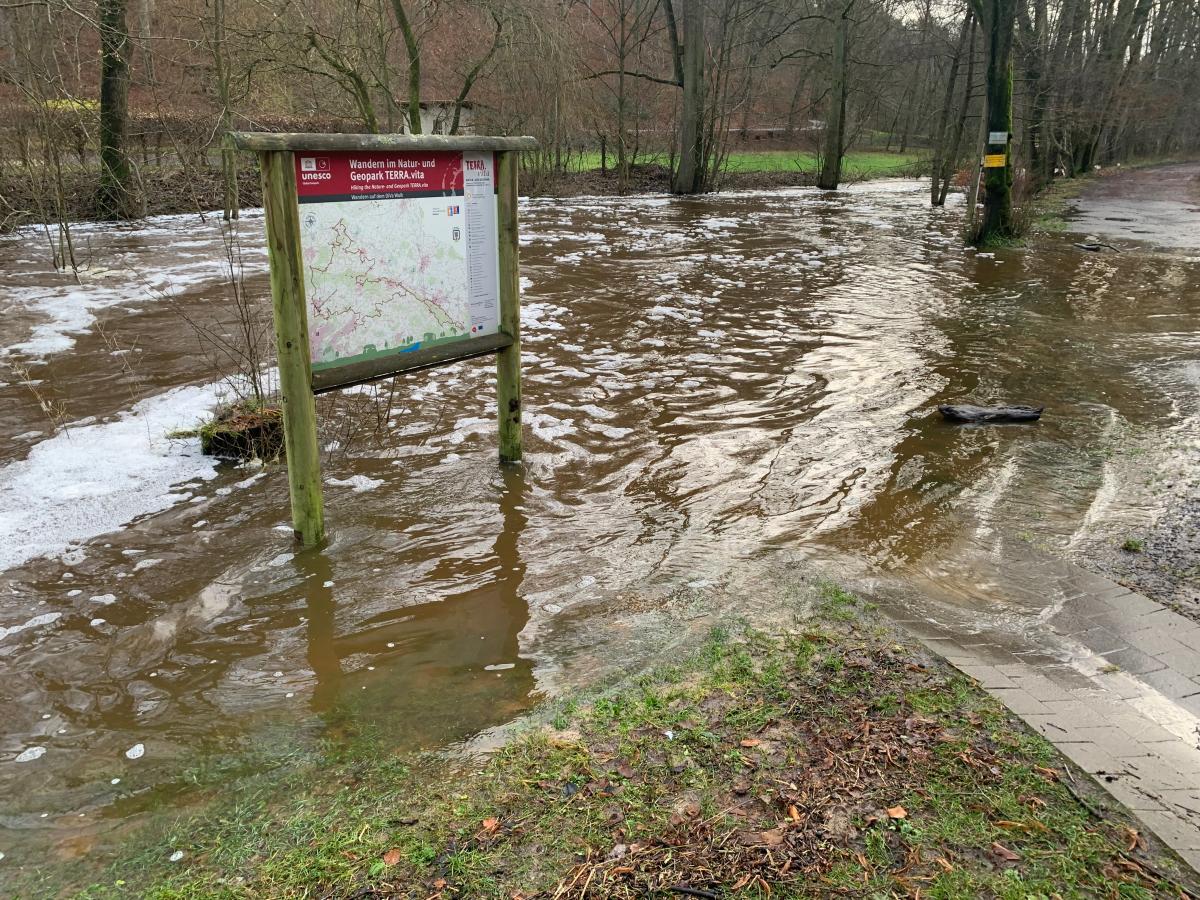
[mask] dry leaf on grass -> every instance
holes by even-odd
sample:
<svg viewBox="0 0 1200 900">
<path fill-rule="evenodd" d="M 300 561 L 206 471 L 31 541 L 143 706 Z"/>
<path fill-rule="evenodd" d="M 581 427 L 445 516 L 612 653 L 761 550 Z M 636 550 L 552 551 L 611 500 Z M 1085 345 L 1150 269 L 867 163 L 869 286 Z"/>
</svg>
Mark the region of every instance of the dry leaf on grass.
<svg viewBox="0 0 1200 900">
<path fill-rule="evenodd" d="M 783 842 L 785 834 L 785 830 L 782 826 L 759 833 L 759 837 L 762 843 L 768 846 L 778 846 Z"/>
<path fill-rule="evenodd" d="M 1020 855 L 1009 849 L 998 842 L 994 842 L 991 846 L 991 850 L 994 855 L 1003 860 L 1009 862 L 1015 862 L 1020 860 Z"/>
<path fill-rule="evenodd" d="M 1014 830 L 1027 831 L 1048 832 L 1049 830 L 1046 825 L 1035 819 L 1028 822 L 1005 820 L 1000 820 L 995 823 L 999 827 Z"/>
<path fill-rule="evenodd" d="M 390 866 L 394 866 L 399 863 L 402 857 L 401 849 L 393 848 L 384 853 L 382 859 L 385 865 Z"/>
<path fill-rule="evenodd" d="M 615 772 L 622 778 L 629 779 L 635 777 L 636 771 L 628 761 L 624 760 L 618 760 L 614 768 Z"/>
</svg>

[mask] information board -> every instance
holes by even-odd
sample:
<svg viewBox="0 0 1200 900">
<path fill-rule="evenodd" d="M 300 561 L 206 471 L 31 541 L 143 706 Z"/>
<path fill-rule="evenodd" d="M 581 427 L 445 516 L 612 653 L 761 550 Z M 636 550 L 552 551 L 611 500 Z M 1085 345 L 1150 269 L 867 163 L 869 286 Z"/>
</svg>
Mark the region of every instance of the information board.
<svg viewBox="0 0 1200 900">
<path fill-rule="evenodd" d="M 489 150 L 371 151 L 299 151 L 295 155 L 301 250 L 312 372 L 319 372 L 496 333 L 499 325 L 499 263 L 495 153 Z"/>
<path fill-rule="evenodd" d="M 984 168 L 1004 168 L 1007 164 L 1007 156 L 1003 153 L 997 154 L 988 154 L 984 156 Z"/>
<path fill-rule="evenodd" d="M 494 354 L 499 460 L 514 464 L 522 459 L 518 181 L 520 152 L 538 149 L 534 137 L 512 136 L 230 132 L 226 140 L 233 148 L 256 152 L 262 177 L 264 216 L 292 522 L 295 537 L 305 546 L 318 546 L 325 534 L 316 395 Z"/>
</svg>

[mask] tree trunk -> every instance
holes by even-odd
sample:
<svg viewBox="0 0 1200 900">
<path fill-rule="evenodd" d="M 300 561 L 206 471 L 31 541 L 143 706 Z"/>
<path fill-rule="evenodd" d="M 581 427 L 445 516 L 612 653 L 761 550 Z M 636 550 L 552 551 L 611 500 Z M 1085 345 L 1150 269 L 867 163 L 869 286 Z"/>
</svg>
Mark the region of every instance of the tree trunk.
<svg viewBox="0 0 1200 900">
<path fill-rule="evenodd" d="M 502 19 L 496 16 L 494 20 L 495 27 L 492 44 L 487 52 L 472 68 L 465 77 L 460 91 L 455 100 L 452 120 L 448 134 L 454 135 L 459 133 L 461 121 L 461 111 L 476 81 L 495 54 L 499 48 L 504 31 L 504 24 Z"/>
<path fill-rule="evenodd" d="M 966 201 L 967 211 L 967 224 L 966 231 L 969 236 L 976 234 L 975 221 L 978 214 L 978 197 L 981 179 L 980 158 L 982 151 L 986 149 L 987 129 L 987 115 L 980 115 L 977 130 L 977 137 L 971 154 L 972 164 L 970 172 Z"/>
<path fill-rule="evenodd" d="M 213 0 L 212 52 L 218 97 L 221 106 L 220 119 L 222 133 L 221 154 L 223 197 L 223 217 L 226 222 L 239 217 L 237 170 L 237 152 L 228 141 L 228 134 L 232 126 L 230 80 L 225 50 L 225 0 Z"/>
<path fill-rule="evenodd" d="M 944 158 L 940 192 L 935 206 L 944 206 L 956 165 L 962 155 L 962 146 L 966 123 L 970 110 L 971 100 L 974 84 L 976 35 L 978 31 L 973 21 L 970 30 L 970 39 L 967 51 L 968 63 L 962 91 L 961 105 L 949 154 Z M 974 181 L 977 185 L 978 177 L 977 169 L 973 169 Z M 978 165 L 977 153 L 974 165 Z M 980 120 L 982 124 L 985 118 L 981 115 Z"/>
<path fill-rule="evenodd" d="M 1013 176 L 1012 157 L 1012 54 L 1016 8 L 1016 0 L 984 0 L 987 15 L 983 18 L 988 36 L 988 57 L 986 87 L 987 104 L 986 119 L 988 133 L 998 132 L 1008 136 L 1004 144 L 1005 166 L 985 169 L 985 203 L 980 229 L 974 241 L 977 245 L 1014 236 L 1011 191 Z M 989 144 L 989 151 L 998 152 L 1000 145 Z"/>
<path fill-rule="evenodd" d="M 835 23 L 829 113 L 827 117 L 822 165 L 817 184 L 820 189 L 835 190 L 840 182 L 844 141 L 845 118 L 847 94 L 847 55 L 846 51 L 850 6 L 847 5 Z"/>
<path fill-rule="evenodd" d="M 694 194 L 703 192 L 705 169 L 703 127 L 705 92 L 703 63 L 705 54 L 704 31 L 704 0 L 683 0 L 683 33 L 681 66 L 683 97 L 681 115 L 679 164 L 672 182 L 672 192 L 679 194 Z"/>
<path fill-rule="evenodd" d="M 954 89 L 956 85 L 961 61 L 973 31 L 974 19 L 973 14 L 968 10 L 963 22 L 955 52 L 952 58 L 946 82 L 942 109 L 936 133 L 931 171 L 931 206 L 940 206 L 944 204 L 945 193 L 943 189 L 944 169 L 952 172 L 954 163 L 949 130 L 953 107 Z"/>
<path fill-rule="evenodd" d="M 131 166 L 126 151 L 126 138 L 128 119 L 129 65 L 129 41 L 126 0 L 101 0 L 99 11 L 99 25 L 101 53 L 100 96 L 100 157 L 101 167 L 98 200 L 101 215 L 106 218 L 131 218 L 141 214 Z"/>
<path fill-rule="evenodd" d="M 626 22 L 623 14 L 620 21 L 621 37 L 619 48 L 619 66 L 616 101 L 617 105 L 617 162 L 618 192 L 623 195 L 628 188 L 629 164 L 627 148 L 626 117 L 626 69 L 625 34 Z"/>
<path fill-rule="evenodd" d="M 408 129 L 411 134 L 422 134 L 421 109 L 421 50 L 415 32 L 408 17 L 402 0 L 392 0 L 392 6 L 405 46 L 408 62 Z"/>
<path fill-rule="evenodd" d="M 153 85 L 156 81 L 153 50 L 151 46 L 154 0 L 141 0 L 138 11 L 138 38 L 141 44 L 142 54 L 142 65 L 145 71 L 146 81 Z"/>
</svg>

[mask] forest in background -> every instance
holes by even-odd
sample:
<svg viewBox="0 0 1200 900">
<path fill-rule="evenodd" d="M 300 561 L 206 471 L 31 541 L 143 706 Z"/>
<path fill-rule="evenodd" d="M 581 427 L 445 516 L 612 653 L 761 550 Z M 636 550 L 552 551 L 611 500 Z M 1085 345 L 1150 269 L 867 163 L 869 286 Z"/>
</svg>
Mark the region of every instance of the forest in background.
<svg viewBox="0 0 1200 900">
<path fill-rule="evenodd" d="M 730 160 L 751 151 L 792 149 L 814 155 L 816 183 L 829 188 L 844 179 L 843 155 L 858 148 L 921 153 L 932 176 L 931 201 L 941 203 L 952 180 L 985 150 L 989 102 L 998 109 L 1011 91 L 1011 163 L 986 190 L 1026 195 L 1054 178 L 1133 158 L 1185 153 L 1200 140 L 1200 6 L 1190 0 L 627 0 L 5 0 L 0 9 L 0 229 L 80 218 L 132 218 L 147 212 L 238 207 L 258 203 L 255 164 L 223 146 L 225 131 L 244 130 L 530 134 L 542 148 L 524 160 L 524 186 L 538 192 L 568 191 L 571 178 L 587 177 L 590 189 L 617 192 L 653 188 L 695 193 L 721 188 Z"/>
</svg>

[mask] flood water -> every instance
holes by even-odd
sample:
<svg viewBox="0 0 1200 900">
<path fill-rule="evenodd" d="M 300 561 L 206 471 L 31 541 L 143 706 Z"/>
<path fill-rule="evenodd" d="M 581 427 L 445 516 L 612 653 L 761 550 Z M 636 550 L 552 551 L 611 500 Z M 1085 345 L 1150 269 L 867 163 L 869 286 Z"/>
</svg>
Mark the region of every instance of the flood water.
<svg viewBox="0 0 1200 900">
<path fill-rule="evenodd" d="M 169 436 L 213 408 L 236 357 L 202 336 L 233 329 L 228 255 L 217 222 L 168 217 L 135 232 L 90 225 L 75 229 L 83 284 L 49 271 L 45 237 L 33 232 L 0 241 L 0 383 L 0 798 L 0 865 L 19 870 L 112 848 L 130 823 L 167 804 L 185 805 L 237 771 L 224 759 L 263 769 L 365 728 L 393 747 L 440 747 L 501 723 L 580 676 L 590 611 L 650 584 L 703 587 L 779 548 L 945 588 L 941 613 L 1017 623 L 1038 613 L 1036 590 L 1017 606 L 987 599 L 987 571 L 1023 548 L 1069 554 L 1155 512 L 1152 484 L 1200 434 L 1200 248 L 1133 234 L 1118 253 L 1080 252 L 1069 233 L 1030 249 L 977 253 L 959 239 L 960 206 L 931 210 L 923 183 L 887 180 L 832 194 L 804 189 L 707 197 L 539 200 L 521 206 L 526 464 L 515 470 L 496 465 L 492 362 L 469 362 L 321 400 L 329 543 L 322 552 L 294 552 L 284 470 L 219 464 L 200 456 L 196 439 Z M 956 428 L 939 421 L 937 403 L 1045 402 L 1048 414 L 1035 426 Z M 261 311 L 267 290 L 259 215 L 243 218 L 233 266 Z"/>
</svg>

